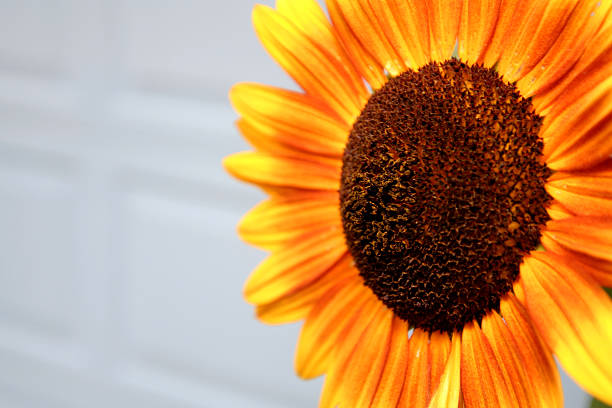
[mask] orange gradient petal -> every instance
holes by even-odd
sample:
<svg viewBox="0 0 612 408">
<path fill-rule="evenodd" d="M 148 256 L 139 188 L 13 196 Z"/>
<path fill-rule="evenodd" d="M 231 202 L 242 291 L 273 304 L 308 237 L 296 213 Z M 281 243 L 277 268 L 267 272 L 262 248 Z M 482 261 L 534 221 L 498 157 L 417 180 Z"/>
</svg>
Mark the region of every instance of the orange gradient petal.
<svg viewBox="0 0 612 408">
<path fill-rule="evenodd" d="M 609 158 L 612 153 L 612 76 L 596 86 L 577 100 L 564 111 L 545 121 L 541 134 L 544 141 L 544 156 L 549 167 L 554 170 L 566 171 L 586 169 L 601 163 Z"/>
<path fill-rule="evenodd" d="M 558 172 L 552 175 L 547 182 L 546 188 L 549 193 L 556 201 L 575 214 L 583 216 L 593 216 L 612 217 L 612 161 L 607 161 L 604 165 L 589 171 L 570 173 L 562 172 Z"/>
<path fill-rule="evenodd" d="M 340 231 L 325 229 L 321 231 L 315 231 L 309 236 L 301 237 L 298 241 L 275 252 L 262 262 L 253 272 L 247 281 L 244 288 L 244 296 L 249 303 L 256 304 L 270 303 L 283 297 L 314 282 L 329 270 L 347 251 L 344 241 L 344 236 Z"/>
<path fill-rule="evenodd" d="M 460 374 L 461 360 L 461 336 L 456 332 L 452 337 L 452 344 L 450 350 L 450 354 L 447 355 L 445 366 L 441 376 L 435 388 L 433 388 L 433 396 L 427 408 L 453 408 L 459 406 L 461 394 Z"/>
<path fill-rule="evenodd" d="M 394 315 L 389 352 L 381 378 L 371 405 L 372 408 L 382 408 L 395 407 L 398 403 L 405 379 L 406 371 L 408 363 L 408 324 L 403 320 Z"/>
<path fill-rule="evenodd" d="M 462 1 L 434 0 L 429 0 L 427 3 L 429 27 L 430 27 L 430 53 L 432 60 L 441 62 L 446 60 L 452 56 L 457 41 L 462 11 Z"/>
<path fill-rule="evenodd" d="M 407 67 L 401 57 L 396 51 L 385 35 L 382 26 L 383 22 L 378 20 L 370 4 L 367 0 L 336 0 L 336 3 L 349 26 L 362 45 L 375 57 L 378 64 L 388 71 L 392 76 L 396 76 L 405 71 Z"/>
<path fill-rule="evenodd" d="M 461 371 L 461 386 L 466 408 L 476 408 L 505 407 L 509 408 L 521 406 L 513 388 L 508 386 L 503 365 L 513 363 L 505 361 L 501 364 L 487 338 L 480 327 L 474 323 L 470 323 L 464 327 L 462 334 Z"/>
<path fill-rule="evenodd" d="M 421 329 L 416 328 L 413 332 L 408 344 L 408 359 L 409 361 L 406 373 L 404 385 L 400 399 L 399 406 L 419 408 L 426 407 L 430 399 L 431 380 L 430 371 L 430 361 L 429 334 Z"/>
<path fill-rule="evenodd" d="M 525 314 L 520 313 L 517 302 L 509 299 L 512 295 L 503 300 L 505 312 L 503 318 L 497 312 L 491 312 L 484 317 L 482 323 L 482 330 L 492 348 L 507 388 L 520 403 L 516 406 L 525 407 L 542 408 L 546 407 L 562 408 L 563 404 L 560 380 L 550 352 L 543 347 Z M 529 356 L 529 360 L 524 359 Z"/>
<path fill-rule="evenodd" d="M 608 0 L 602 1 L 578 1 L 572 11 L 568 20 L 548 51 L 519 82 L 518 87 L 522 90 L 525 97 L 536 95 L 552 87 L 572 69 L 583 54 L 587 45 L 594 37 L 602 27 L 604 21 L 609 17 L 612 6 L 612 2 Z M 564 2 L 563 8 L 571 6 L 574 2 Z M 550 2 L 554 4 L 559 2 Z"/>
<path fill-rule="evenodd" d="M 332 267 L 319 278 L 308 285 L 302 288 L 297 289 L 293 292 L 270 303 L 262 304 L 256 306 L 256 317 L 267 324 L 277 324 L 293 322 L 305 318 L 313 307 L 325 293 L 342 282 L 346 284 L 352 279 L 357 279 L 358 273 L 357 269 L 353 266 L 353 260 L 348 254 L 344 256 Z"/>
<path fill-rule="evenodd" d="M 511 82 L 519 80 L 532 70 L 551 48 L 568 20 L 578 0 L 559 0 L 555 1 L 543 0 L 535 0 L 530 2 L 520 4 L 516 14 L 514 23 L 516 28 L 509 31 L 504 42 L 506 46 L 500 57 L 497 66 L 498 71 L 506 81 Z"/>
<path fill-rule="evenodd" d="M 271 129 L 276 132 L 269 132 L 276 142 L 298 150 L 340 159 L 351 128 L 337 118 L 324 105 L 307 95 L 262 85 L 249 83 L 242 83 L 234 86 L 230 93 L 230 99 L 237 112 L 247 121 L 261 128 Z"/>
<path fill-rule="evenodd" d="M 358 71 L 374 90 L 378 89 L 386 83 L 387 79 L 383 68 L 369 50 L 367 50 L 353 31 L 342 11 L 337 0 L 326 0 L 328 11 L 338 38 L 346 51 L 351 61 Z"/>
<path fill-rule="evenodd" d="M 334 228 L 340 231 L 342 227 L 340 216 L 338 197 L 336 195 L 330 197 L 324 196 L 317 200 L 315 199 L 292 201 L 273 199 L 266 200 L 255 207 L 246 214 L 239 223 L 238 230 L 240 237 L 250 244 L 269 250 L 277 249 L 305 234 L 309 234 L 314 230 L 320 230 L 325 227 Z"/>
<path fill-rule="evenodd" d="M 584 217 L 575 217 L 559 220 L 552 220 L 547 223 L 546 228 L 543 234 L 565 248 L 590 256 L 608 261 L 612 261 L 612 227 L 612 218 L 608 217 Z"/>
<path fill-rule="evenodd" d="M 331 368 L 334 359 L 334 350 L 346 344 L 348 348 L 353 347 L 358 338 L 373 317 L 373 311 L 378 309 L 380 302 L 364 284 L 362 279 L 357 276 L 353 279 L 347 280 L 326 292 L 310 311 L 301 330 L 296 353 L 295 362 L 296 371 L 300 377 L 308 379 L 321 375 Z"/>
<path fill-rule="evenodd" d="M 270 54 L 292 77 L 307 93 L 321 100 L 341 117 L 348 124 L 352 123 L 355 117 L 359 114 L 367 96 L 362 81 L 348 68 L 350 61 L 342 59 L 338 60 L 337 44 L 317 44 L 317 37 L 310 36 L 283 15 L 268 7 L 259 5 L 253 9 L 253 23 L 261 42 Z"/>
<path fill-rule="evenodd" d="M 340 167 L 320 164 L 302 160 L 281 157 L 264 153 L 245 152 L 234 154 L 225 158 L 223 163 L 227 171 L 238 179 L 261 186 L 298 188 L 296 189 L 324 190 L 336 191 L 339 189 Z"/>
<path fill-rule="evenodd" d="M 384 364 L 384 360 L 389 350 L 393 312 L 388 309 L 376 298 L 372 295 L 374 299 L 369 309 L 362 309 L 362 313 L 351 326 L 346 329 L 342 335 L 343 341 L 338 347 L 334 360 L 326 376 L 319 406 L 321 408 L 335 408 L 339 406 L 354 406 L 355 401 L 362 401 L 364 406 L 369 406 L 371 400 L 374 396 L 375 388 L 371 386 L 381 377 Z"/>
<path fill-rule="evenodd" d="M 471 65 L 483 61 L 485 52 L 492 40 L 493 34 L 498 21 L 502 0 L 466 0 L 463 5 L 461 21 L 458 39 L 458 51 L 460 59 L 464 62 Z"/>
<path fill-rule="evenodd" d="M 612 302 L 603 289 L 588 277 L 572 269 L 562 257 L 551 253 L 537 252 L 526 258 L 521 269 L 520 283 L 525 291 L 527 309 L 532 320 L 542 336 L 568 374 L 590 393 L 608 404 L 612 403 L 612 359 L 610 359 L 610 346 L 612 342 Z"/>
</svg>

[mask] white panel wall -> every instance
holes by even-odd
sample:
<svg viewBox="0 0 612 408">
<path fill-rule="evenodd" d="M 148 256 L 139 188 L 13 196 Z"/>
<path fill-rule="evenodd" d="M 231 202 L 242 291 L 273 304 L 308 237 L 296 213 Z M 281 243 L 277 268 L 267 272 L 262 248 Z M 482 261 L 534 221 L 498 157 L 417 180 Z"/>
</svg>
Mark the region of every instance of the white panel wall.
<svg viewBox="0 0 612 408">
<path fill-rule="evenodd" d="M 250 25 L 251 0 L 0 0 L 0 407 L 315 407 L 322 381 L 303 382 L 294 377 L 292 359 L 299 325 L 271 327 L 258 323 L 240 294 L 244 279 L 265 255 L 239 242 L 233 230 L 240 216 L 264 195 L 229 178 L 221 168 L 221 157 L 246 148 L 232 125 L 235 117 L 225 99 L 230 85 L 238 81 L 253 80 L 289 87 L 293 86 L 260 48 Z M 568 407 L 579 406 L 585 399 L 574 387 L 568 396 Z"/>
</svg>

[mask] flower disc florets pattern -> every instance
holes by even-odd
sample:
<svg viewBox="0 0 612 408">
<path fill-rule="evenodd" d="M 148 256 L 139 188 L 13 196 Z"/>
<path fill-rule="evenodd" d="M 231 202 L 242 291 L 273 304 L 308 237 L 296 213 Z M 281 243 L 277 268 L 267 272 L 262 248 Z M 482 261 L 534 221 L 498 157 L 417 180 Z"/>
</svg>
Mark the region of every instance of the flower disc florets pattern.
<svg viewBox="0 0 612 408">
<path fill-rule="evenodd" d="M 539 136 L 542 118 L 536 114 L 530 100 L 522 97 L 514 85 L 505 83 L 494 71 L 477 65 L 469 66 L 453 59 L 442 63 L 430 63 L 417 71 L 408 71 L 393 79 L 373 94 L 353 127 L 344 153 L 340 197 L 344 231 L 348 247 L 366 284 L 394 313 L 414 326 L 430 331 L 460 331 L 467 322 L 480 319 L 490 310 L 498 309 L 501 296 L 510 291 L 518 275 L 523 256 L 539 244 L 541 226 L 548 220 L 546 208 L 550 198 L 543 187 L 551 172 L 541 160 L 543 146 Z"/>
</svg>

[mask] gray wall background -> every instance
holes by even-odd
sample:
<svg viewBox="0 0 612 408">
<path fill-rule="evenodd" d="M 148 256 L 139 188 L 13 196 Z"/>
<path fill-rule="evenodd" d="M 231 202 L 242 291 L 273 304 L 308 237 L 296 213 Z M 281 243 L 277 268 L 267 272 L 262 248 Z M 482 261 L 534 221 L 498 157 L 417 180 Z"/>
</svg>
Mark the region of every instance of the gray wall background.
<svg viewBox="0 0 612 408">
<path fill-rule="evenodd" d="M 266 255 L 238 241 L 233 229 L 241 215 L 263 197 L 256 189 L 235 182 L 220 169 L 222 156 L 247 148 L 232 125 L 236 117 L 225 97 L 230 86 L 237 81 L 256 81 L 287 87 L 295 87 L 259 46 L 250 24 L 251 0 L 0 0 L 0 407 L 316 407 L 322 380 L 302 382 L 293 374 L 293 352 L 300 325 L 269 327 L 255 321 L 251 307 L 243 302 L 240 290 L 250 270 Z M 587 398 L 567 380 L 567 407 L 583 406 Z"/>
</svg>

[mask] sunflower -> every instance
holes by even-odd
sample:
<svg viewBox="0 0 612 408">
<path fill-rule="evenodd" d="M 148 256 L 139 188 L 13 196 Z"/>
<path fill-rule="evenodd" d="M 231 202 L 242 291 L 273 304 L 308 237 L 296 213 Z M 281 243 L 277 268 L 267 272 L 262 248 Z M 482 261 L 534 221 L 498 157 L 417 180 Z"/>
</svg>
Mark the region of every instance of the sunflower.
<svg viewBox="0 0 612 408">
<path fill-rule="evenodd" d="M 326 374 L 320 407 L 561 407 L 564 401 L 554 357 L 585 391 L 612 404 L 612 303 L 603 288 L 612 284 L 612 1 L 550 0 L 327 0 L 327 13 L 313 0 L 277 0 L 276 9 L 257 5 L 252 15 L 256 32 L 269 53 L 299 85 L 301 92 L 248 83 L 235 85 L 229 96 L 240 117 L 236 125 L 255 150 L 226 157 L 224 165 L 233 176 L 261 187 L 270 197 L 244 216 L 238 232 L 245 241 L 271 252 L 246 283 L 244 294 L 262 321 L 275 324 L 304 320 L 295 357 L 296 372 L 305 379 Z"/>
</svg>

